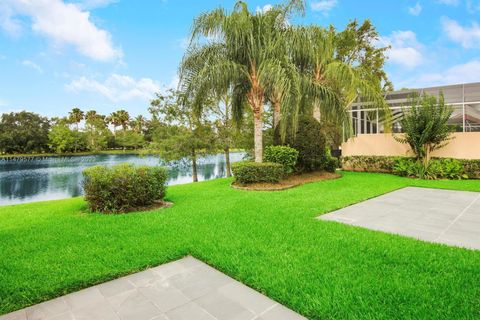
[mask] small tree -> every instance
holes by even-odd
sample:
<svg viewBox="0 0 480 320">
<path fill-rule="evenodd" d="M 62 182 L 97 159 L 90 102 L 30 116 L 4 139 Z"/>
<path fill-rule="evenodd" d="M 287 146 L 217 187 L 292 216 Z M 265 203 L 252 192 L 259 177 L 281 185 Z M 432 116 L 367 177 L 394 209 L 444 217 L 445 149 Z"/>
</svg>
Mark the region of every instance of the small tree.
<svg viewBox="0 0 480 320">
<path fill-rule="evenodd" d="M 453 111 L 451 107 L 445 104 L 443 93 L 440 93 L 438 99 L 434 96 L 430 96 L 426 95 L 413 97 L 411 100 L 411 109 L 405 110 L 404 115 L 400 123 L 405 134 L 403 137 L 395 137 L 396 140 L 405 144 L 409 144 L 411 148 L 418 160 L 422 161 L 425 170 L 428 166 L 432 152 L 445 146 L 451 138 L 452 127 L 447 124 Z"/>
<path fill-rule="evenodd" d="M 168 95 L 164 96 L 157 94 L 157 98 L 151 102 L 151 107 L 158 116 L 158 118 L 166 123 L 157 127 L 152 137 L 151 149 L 155 152 L 158 152 L 164 161 L 172 161 L 184 159 L 190 159 L 192 166 L 192 175 L 194 183 L 198 181 L 197 162 L 198 156 L 210 153 L 215 150 L 215 137 L 212 128 L 212 124 L 207 121 L 206 113 L 199 115 L 189 106 L 185 104 L 186 100 L 181 98 L 181 93 L 174 91 L 170 91 Z"/>
</svg>

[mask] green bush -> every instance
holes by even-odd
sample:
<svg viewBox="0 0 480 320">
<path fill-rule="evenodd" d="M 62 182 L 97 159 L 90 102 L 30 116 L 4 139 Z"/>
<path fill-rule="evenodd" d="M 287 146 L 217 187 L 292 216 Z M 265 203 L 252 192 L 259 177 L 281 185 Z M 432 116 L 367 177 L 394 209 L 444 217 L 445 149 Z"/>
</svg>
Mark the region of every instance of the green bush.
<svg viewBox="0 0 480 320">
<path fill-rule="evenodd" d="M 283 165 L 284 169 L 286 173 L 290 173 L 294 171 L 295 165 L 296 165 L 299 152 L 293 148 L 286 146 L 269 146 L 265 148 L 264 155 L 264 161 L 269 162 L 277 163 Z"/>
<path fill-rule="evenodd" d="M 325 136 L 321 131 L 321 124 L 311 116 L 302 116 L 299 120 L 297 130 L 294 141 L 291 145 L 299 152 L 296 169 L 300 172 L 309 172 L 322 170 L 326 169 L 329 160 L 329 156 L 326 151 L 326 140 Z"/>
<path fill-rule="evenodd" d="M 339 162 L 337 158 L 331 156 L 327 156 L 324 167 L 324 170 L 328 172 L 335 172 L 336 170 L 339 166 Z"/>
<path fill-rule="evenodd" d="M 167 173 L 166 168 L 160 167 L 136 166 L 129 164 L 120 164 L 111 167 L 101 166 L 96 166 L 88 168 L 83 172 L 84 178 L 83 186 L 87 203 L 89 208 L 92 212 L 115 213 L 120 213 L 127 212 L 136 208 L 153 204 L 157 200 L 163 200 L 166 191 Z"/>
<path fill-rule="evenodd" d="M 361 156 L 342 157 L 342 167 L 347 170 L 371 172 L 383 172 L 392 173 L 400 176 L 411 177 L 434 180 L 435 179 L 473 179 L 480 178 L 480 160 L 468 160 L 444 158 L 435 158 L 431 160 L 426 168 L 422 163 L 414 158 L 401 157 Z"/>
<path fill-rule="evenodd" d="M 276 183 L 280 182 L 284 175 L 284 169 L 283 165 L 277 163 L 267 162 L 259 163 L 248 161 L 243 161 L 232 164 L 232 170 L 236 181 L 242 184 L 246 184 L 259 182 L 263 182 Z"/>
</svg>

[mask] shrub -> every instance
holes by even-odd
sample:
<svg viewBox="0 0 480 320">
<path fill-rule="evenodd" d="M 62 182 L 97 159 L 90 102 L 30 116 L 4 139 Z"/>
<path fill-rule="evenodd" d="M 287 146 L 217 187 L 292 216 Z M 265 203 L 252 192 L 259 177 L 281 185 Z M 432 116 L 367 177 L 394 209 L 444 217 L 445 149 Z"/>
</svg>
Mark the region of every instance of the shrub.
<svg viewBox="0 0 480 320">
<path fill-rule="evenodd" d="M 338 167 L 339 167 L 339 163 L 338 158 L 333 157 L 328 155 L 325 163 L 324 170 L 328 172 L 335 172 Z"/>
<path fill-rule="evenodd" d="M 123 213 L 142 206 L 151 205 L 154 201 L 163 199 L 166 191 L 167 173 L 166 169 L 162 167 L 134 166 L 130 164 L 121 164 L 110 167 L 102 166 L 94 166 L 83 171 L 84 179 L 83 186 L 85 194 L 85 198 L 91 211 L 95 212 L 112 213 Z"/>
<path fill-rule="evenodd" d="M 236 181 L 242 184 L 246 184 L 260 182 L 278 183 L 282 179 L 284 175 L 284 169 L 283 165 L 277 163 L 267 162 L 259 163 L 248 161 L 243 161 L 232 164 L 232 170 Z"/>
<path fill-rule="evenodd" d="M 296 169 L 300 172 L 310 172 L 325 169 L 329 160 L 329 155 L 325 152 L 326 148 L 326 139 L 324 135 L 321 131 L 321 124 L 311 116 L 303 116 L 299 119 L 297 131 L 292 147 L 299 151 Z"/>
<path fill-rule="evenodd" d="M 402 157 L 360 156 L 342 157 L 342 167 L 347 170 L 371 172 L 382 172 L 393 173 L 400 176 L 421 178 L 424 179 L 457 179 L 480 178 L 480 160 L 469 160 L 442 158 L 433 158 L 425 168 L 422 162 L 413 158 Z"/>
<path fill-rule="evenodd" d="M 277 163 L 283 165 L 284 169 L 286 173 L 290 173 L 294 171 L 295 165 L 296 165 L 299 152 L 293 148 L 286 146 L 269 146 L 265 149 L 264 156 L 264 161 L 269 162 Z"/>
</svg>

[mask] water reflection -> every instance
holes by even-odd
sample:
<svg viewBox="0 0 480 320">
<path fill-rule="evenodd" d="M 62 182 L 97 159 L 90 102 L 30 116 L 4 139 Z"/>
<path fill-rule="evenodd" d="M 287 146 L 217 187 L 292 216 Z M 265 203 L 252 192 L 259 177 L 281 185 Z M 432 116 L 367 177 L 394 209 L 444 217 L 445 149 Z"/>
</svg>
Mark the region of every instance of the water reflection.
<svg viewBox="0 0 480 320">
<path fill-rule="evenodd" d="M 0 160 L 0 205 L 5 205 L 47 200 L 60 199 L 79 196 L 82 194 L 82 172 L 85 168 L 95 165 L 111 165 L 126 162 L 144 165 L 158 165 L 160 161 L 159 157 L 152 156 L 124 155 L 96 155 L 92 156 L 72 157 L 59 157 L 30 159 Z M 224 177 L 226 172 L 224 156 L 220 154 L 199 159 L 198 170 L 199 181 Z M 169 166 L 169 185 L 188 183 L 192 181 L 190 163 L 183 161 Z M 231 161 L 235 162 L 243 159 L 244 153 L 231 153 Z"/>
</svg>

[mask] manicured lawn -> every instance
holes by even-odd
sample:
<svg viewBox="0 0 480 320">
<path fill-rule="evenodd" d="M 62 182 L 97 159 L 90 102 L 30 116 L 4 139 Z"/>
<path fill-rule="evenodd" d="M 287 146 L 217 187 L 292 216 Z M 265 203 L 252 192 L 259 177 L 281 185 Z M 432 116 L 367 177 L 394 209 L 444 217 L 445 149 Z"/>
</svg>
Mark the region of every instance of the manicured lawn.
<svg viewBox="0 0 480 320">
<path fill-rule="evenodd" d="M 170 187 L 167 199 L 176 203 L 172 208 L 153 212 L 114 216 L 82 213 L 86 205 L 81 198 L 6 207 L 0 207 L 0 314 L 8 312 L 82 288 L 191 254 L 311 319 L 480 319 L 480 252 L 438 245 L 315 219 L 320 214 L 409 185 L 480 191 L 480 181 L 419 181 L 379 174 L 345 173 L 343 178 L 315 183 L 280 192 L 253 192 L 230 189 L 230 179 Z"/>
</svg>

